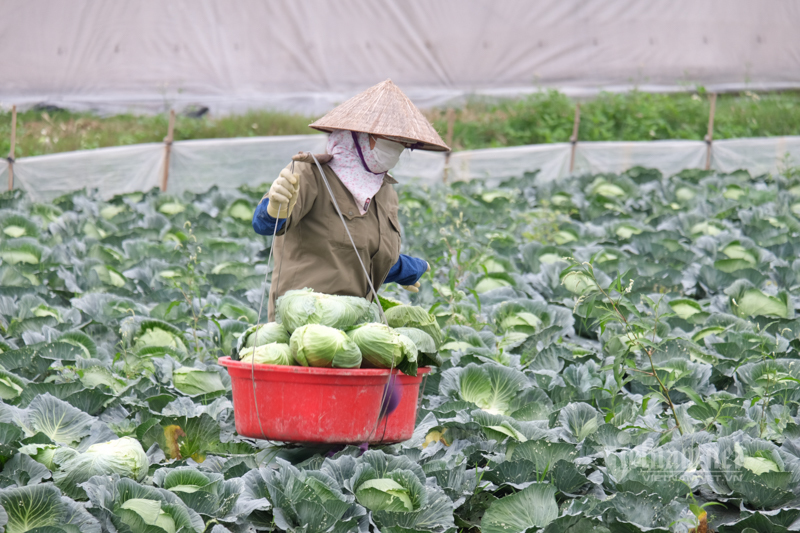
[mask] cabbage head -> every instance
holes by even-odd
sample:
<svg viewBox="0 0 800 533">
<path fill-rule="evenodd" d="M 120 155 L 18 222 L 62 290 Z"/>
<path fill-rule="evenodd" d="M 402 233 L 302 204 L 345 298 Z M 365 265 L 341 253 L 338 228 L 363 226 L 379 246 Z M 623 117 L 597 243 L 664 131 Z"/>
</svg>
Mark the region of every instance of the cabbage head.
<svg viewBox="0 0 800 533">
<path fill-rule="evenodd" d="M 394 328 L 407 327 L 420 329 L 429 335 L 434 342 L 437 349 L 442 342 L 442 335 L 437 320 L 422 307 L 406 305 L 397 305 L 386 310 L 385 313 L 389 326 Z"/>
<path fill-rule="evenodd" d="M 64 492 L 74 498 L 84 498 L 83 489 L 77 485 L 86 482 L 93 476 L 110 476 L 114 474 L 140 481 L 146 477 L 150 465 L 149 460 L 139 441 L 132 437 L 126 436 L 115 440 L 91 445 L 84 453 L 75 453 L 69 458 L 62 462 L 58 471 L 54 473 L 54 481 Z"/>
<path fill-rule="evenodd" d="M 282 323 L 289 333 L 293 333 L 298 327 L 309 324 L 315 324 L 327 326 L 339 329 L 345 329 L 363 321 L 367 321 L 372 316 L 370 302 L 364 298 L 316 293 L 311 289 L 305 289 L 288 291 L 277 300 L 276 311 L 277 321 Z"/>
<path fill-rule="evenodd" d="M 438 352 L 436 344 L 430 335 L 420 329 L 409 327 L 394 328 L 396 332 L 410 339 L 416 347 L 418 352 L 417 367 L 442 366 L 443 360 Z"/>
<path fill-rule="evenodd" d="M 401 327 L 399 328 L 393 328 L 396 332 L 409 338 L 415 345 L 419 353 L 434 354 L 437 352 L 436 344 L 431 336 L 425 332 L 419 329 L 410 327 Z"/>
<path fill-rule="evenodd" d="M 274 343 L 288 344 L 289 340 L 289 334 L 283 325 L 277 322 L 272 322 L 249 327 L 240 337 L 239 350 L 241 353 L 242 348 L 250 348 L 267 344 Z"/>
<path fill-rule="evenodd" d="M 197 368 L 183 366 L 173 370 L 173 383 L 176 389 L 188 395 L 193 396 L 213 393 L 219 391 L 225 390 L 225 385 L 223 384 L 219 374 L 212 370 L 204 370 Z"/>
<path fill-rule="evenodd" d="M 716 493 L 730 497 L 741 498 L 745 504 L 753 508 L 776 509 L 786 505 L 797 497 L 797 481 L 800 477 L 800 462 L 792 455 L 770 441 L 751 437 L 740 430 L 728 436 L 719 438 L 716 444 L 716 450 L 712 447 L 708 448 L 701 460 L 709 484 Z"/>
<path fill-rule="evenodd" d="M 133 351 L 138 351 L 143 348 L 158 346 L 172 349 L 183 354 L 187 354 L 187 349 L 183 341 L 181 333 L 179 329 L 168 323 L 156 320 L 144 320 L 140 326 L 139 331 L 134 340 Z"/>
<path fill-rule="evenodd" d="M 328 326 L 316 324 L 310 324 L 296 328 L 290 339 L 290 346 L 294 360 L 299 364 L 303 366 L 335 368 L 357 368 L 361 366 L 362 355 L 357 345 L 342 331 Z"/>
<path fill-rule="evenodd" d="M 141 498 L 132 498 L 125 501 L 119 508 L 131 511 L 147 526 L 154 526 L 156 530 L 162 530 L 168 533 L 176 533 L 177 530 L 175 521 L 171 515 L 163 510 L 161 501 Z M 134 529 L 139 520 L 131 520 L 130 515 L 123 514 L 122 522 Z"/>
<path fill-rule="evenodd" d="M 281 365 L 293 365 L 293 360 L 292 351 L 289 345 L 286 343 L 273 342 L 268 344 L 259 344 L 255 350 L 254 354 L 254 347 L 244 348 L 239 352 L 239 360 L 243 362 L 250 363 L 254 362 L 258 364 Z"/>
<path fill-rule="evenodd" d="M 356 493 L 358 501 L 367 508 L 373 511 L 381 511 L 410 512 L 414 510 L 410 492 L 407 488 L 391 477 L 366 480 L 360 485 Z M 400 477 L 398 474 L 390 473 L 390 476 Z M 407 479 L 401 478 L 402 482 Z M 409 475 L 408 479 L 412 479 Z"/>
<path fill-rule="evenodd" d="M 396 458 L 371 450 L 364 454 L 358 462 L 350 482 L 357 500 L 361 505 L 374 512 L 412 513 L 418 511 L 428 503 L 428 495 L 424 484 L 425 475 L 421 468 L 406 457 Z"/>
<path fill-rule="evenodd" d="M 379 368 L 398 368 L 403 361 L 416 363 L 417 357 L 417 349 L 412 340 L 383 324 L 366 323 L 348 332 L 349 337 L 353 340 L 360 350 L 363 357 L 370 365 Z M 417 373 L 415 367 L 412 376 Z"/>
</svg>

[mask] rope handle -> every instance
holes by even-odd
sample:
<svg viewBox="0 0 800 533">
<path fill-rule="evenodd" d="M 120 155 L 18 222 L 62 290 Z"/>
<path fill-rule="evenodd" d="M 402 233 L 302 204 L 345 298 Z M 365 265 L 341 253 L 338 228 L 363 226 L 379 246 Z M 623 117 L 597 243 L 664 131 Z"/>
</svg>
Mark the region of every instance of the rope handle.
<svg viewBox="0 0 800 533">
<path fill-rule="evenodd" d="M 253 391 L 253 397 L 257 420 L 262 437 L 266 440 L 266 436 L 261 423 L 256 390 L 256 384 L 254 375 L 255 355 L 257 347 L 258 332 L 261 326 L 261 318 L 263 310 L 264 297 L 266 293 L 266 286 L 268 277 L 270 272 L 269 267 L 272 258 L 275 245 L 275 240 L 279 223 L 281 210 L 285 205 L 279 203 L 278 211 L 274 227 L 273 233 L 264 281 L 262 285 L 262 292 L 260 302 L 256 328 L 254 333 L 255 338 L 251 360 L 251 380 Z M 281 246 L 281 260 L 278 267 L 277 280 L 273 278 L 272 282 L 276 284 L 276 295 L 280 277 L 283 255 L 283 245 L 286 239 L 283 239 Z M 294 173 L 294 161 L 292 161 L 291 168 L 291 172 Z M 285 206 L 287 211 L 287 219 L 288 217 L 288 202 Z"/>
<path fill-rule="evenodd" d="M 356 246 L 353 238 L 329 183 L 325 172 L 320 163 L 314 154 L 310 154 L 314 161 L 318 169 L 331 198 L 338 215 L 343 225 L 364 273 L 374 297 L 374 301 L 378 307 L 381 318 L 384 324 L 388 326 L 388 322 L 379 300 L 378 295 Z M 378 408 L 375 425 L 367 439 L 367 443 L 375 435 L 380 424 L 382 411 L 389 392 L 390 385 L 393 381 L 394 369 L 394 358 L 392 358 L 392 363 Z M 384 417 L 386 421 L 384 425 L 384 437 L 388 421 L 388 414 Z"/>
</svg>

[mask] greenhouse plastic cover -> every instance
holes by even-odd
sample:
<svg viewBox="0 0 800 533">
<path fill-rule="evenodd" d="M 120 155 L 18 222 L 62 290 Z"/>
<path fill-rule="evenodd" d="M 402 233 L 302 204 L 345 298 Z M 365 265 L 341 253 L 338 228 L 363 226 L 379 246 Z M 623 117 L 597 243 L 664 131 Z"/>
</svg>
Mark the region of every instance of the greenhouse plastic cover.
<svg viewBox="0 0 800 533">
<path fill-rule="evenodd" d="M 165 145 L 153 143 L 139 145 L 72 152 L 18 159 L 14 164 L 14 187 L 25 190 L 34 200 L 45 201 L 81 188 L 96 189 L 105 199 L 120 193 L 151 190 L 162 182 L 166 152 Z M 214 186 L 224 189 L 271 182 L 290 161 L 292 155 L 301 151 L 325 153 L 326 135 L 266 137 L 180 141 L 172 144 L 167 187 L 168 192 L 179 194 L 185 191 L 202 192 Z M 450 154 L 406 150 L 392 173 L 399 182 L 427 184 L 458 181 L 483 180 L 489 185 L 530 172 L 536 172 L 538 181 L 549 181 L 568 176 L 572 146 L 568 143 L 547 144 L 457 152 Z M 573 174 L 609 172 L 618 173 L 636 166 L 658 169 L 667 176 L 688 168 L 704 168 L 708 145 L 702 141 L 669 140 L 641 142 L 578 142 L 575 147 Z M 800 137 L 774 137 L 713 141 L 711 153 L 711 168 L 725 172 L 746 168 L 754 175 L 779 172 L 783 167 L 800 165 Z M 7 163 L 4 159 L 0 164 L 0 183 L 8 182 Z"/>
<path fill-rule="evenodd" d="M 386 0 L 377 3 L 369 0 L 303 0 L 243 0 L 220 2 L 213 0 L 139 0 L 135 2 L 105 2 L 89 0 L 4 0 L 0 5 L 0 40 L 6 53 L 0 55 L 0 101 L 5 105 L 46 103 L 73 108 L 116 112 L 130 110 L 155 111 L 192 105 L 208 106 L 215 113 L 266 107 L 318 115 L 357 92 L 390 77 L 421 107 L 460 101 L 465 95 L 512 96 L 552 86 L 574 95 L 638 87 L 644 90 L 684 90 L 699 83 L 710 90 L 800 88 L 800 1 L 755 2 L 751 0 L 673 0 L 666 2 L 631 0 L 507 0 L 499 2 L 480 0 Z"/>
</svg>

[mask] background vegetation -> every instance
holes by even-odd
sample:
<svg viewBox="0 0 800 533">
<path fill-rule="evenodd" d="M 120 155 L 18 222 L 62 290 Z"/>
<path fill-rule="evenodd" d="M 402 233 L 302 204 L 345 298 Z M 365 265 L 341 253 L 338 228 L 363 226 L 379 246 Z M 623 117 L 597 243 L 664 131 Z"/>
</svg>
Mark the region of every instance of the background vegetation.
<svg viewBox="0 0 800 533">
<path fill-rule="evenodd" d="M 604 93 L 581 104 L 581 122 L 579 138 L 585 141 L 687 139 L 702 140 L 706 132 L 710 105 L 708 95 L 702 90 L 694 93 L 656 94 L 635 91 L 621 94 Z M 572 133 L 575 101 L 558 91 L 542 91 L 519 100 L 506 100 L 492 103 L 475 100 L 454 111 L 453 148 L 459 150 L 567 141 Z M 18 125 L 16 157 L 21 157 L 67 151 L 152 142 L 161 142 L 166 134 L 168 119 L 166 114 L 146 116 L 122 115 L 102 117 L 89 113 L 75 113 L 52 108 L 34 109 L 18 114 Z M 716 103 L 715 138 L 800 135 L 800 92 L 768 93 L 721 94 Z M 221 117 L 177 117 L 175 140 L 316 133 L 307 127 L 314 117 L 263 111 L 252 111 L 244 114 Z M 8 154 L 10 133 L 10 112 L 0 113 L 0 154 Z M 446 109 L 428 111 L 428 116 L 444 137 L 448 128 Z"/>
</svg>

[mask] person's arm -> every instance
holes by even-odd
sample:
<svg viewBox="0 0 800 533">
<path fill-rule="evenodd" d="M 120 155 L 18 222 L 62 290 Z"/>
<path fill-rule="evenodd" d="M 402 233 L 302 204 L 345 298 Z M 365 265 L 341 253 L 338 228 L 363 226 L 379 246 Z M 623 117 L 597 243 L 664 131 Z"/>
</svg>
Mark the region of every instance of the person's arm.
<svg viewBox="0 0 800 533">
<path fill-rule="evenodd" d="M 391 268 L 384 283 L 395 282 L 405 287 L 414 285 L 428 269 L 428 263 L 424 260 L 403 254 L 400 254 L 398 261 Z"/>
<path fill-rule="evenodd" d="M 270 236 L 274 234 L 276 222 L 278 231 L 280 231 L 286 222 L 285 218 L 276 219 L 269 214 L 267 209 L 269 202 L 269 198 L 265 196 L 256 208 L 253 217 L 252 223 L 254 231 L 259 234 Z"/>
</svg>

